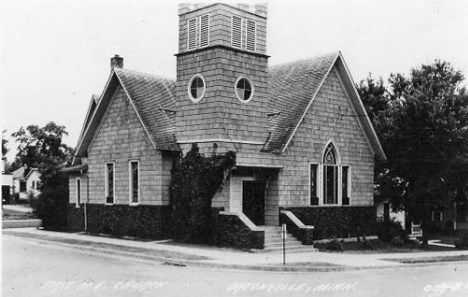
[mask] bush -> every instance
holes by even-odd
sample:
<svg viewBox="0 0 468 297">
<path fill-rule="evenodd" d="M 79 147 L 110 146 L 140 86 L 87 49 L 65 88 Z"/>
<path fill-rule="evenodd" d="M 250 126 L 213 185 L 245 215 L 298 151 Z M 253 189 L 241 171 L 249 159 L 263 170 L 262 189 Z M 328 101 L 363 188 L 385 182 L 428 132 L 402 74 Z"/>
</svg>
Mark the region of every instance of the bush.
<svg viewBox="0 0 468 297">
<path fill-rule="evenodd" d="M 343 251 L 343 243 L 339 241 L 335 238 L 334 239 L 328 242 L 323 246 L 323 250 L 332 251 Z"/>
<path fill-rule="evenodd" d="M 463 232 L 462 230 L 459 234 L 459 238 L 455 243 L 455 248 L 461 250 L 463 250 L 468 249 L 468 232 Z"/>
<path fill-rule="evenodd" d="M 357 241 L 359 250 L 377 250 L 377 248 L 372 241 L 367 240 L 365 237 L 362 237 L 362 240 L 359 236 L 357 239 Z"/>
<path fill-rule="evenodd" d="M 46 182 L 44 182 L 41 192 L 36 199 L 34 196 L 30 197 L 30 205 L 33 209 L 33 214 L 42 220 L 42 227 L 47 230 L 63 231 L 67 229 L 67 218 L 69 198 L 68 179 L 66 174 L 59 172 L 55 172 L 48 176 Z M 44 174 L 41 178 L 45 176 Z"/>
<path fill-rule="evenodd" d="M 379 239 L 384 242 L 392 242 L 395 238 L 399 238 L 406 241 L 407 237 L 406 231 L 403 229 L 400 223 L 394 219 L 393 219 L 386 221 L 382 219 L 384 218 L 379 217 L 375 225 L 375 230 Z"/>
</svg>

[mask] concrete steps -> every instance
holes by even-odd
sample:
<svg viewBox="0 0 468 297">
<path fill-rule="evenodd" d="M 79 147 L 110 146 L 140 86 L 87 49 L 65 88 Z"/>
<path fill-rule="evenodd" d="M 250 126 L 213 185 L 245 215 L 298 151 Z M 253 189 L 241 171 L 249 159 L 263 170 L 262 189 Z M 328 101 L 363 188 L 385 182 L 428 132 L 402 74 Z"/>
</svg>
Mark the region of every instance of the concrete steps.
<svg viewBox="0 0 468 297">
<path fill-rule="evenodd" d="M 283 250 L 283 243 L 281 227 L 279 226 L 259 226 L 257 227 L 265 232 L 265 240 L 264 249 L 259 251 L 268 252 L 279 252 Z M 298 240 L 290 233 L 287 233 L 285 242 L 286 252 L 291 251 L 298 252 L 305 251 L 309 252 L 316 250 L 312 246 L 304 245 Z"/>
</svg>

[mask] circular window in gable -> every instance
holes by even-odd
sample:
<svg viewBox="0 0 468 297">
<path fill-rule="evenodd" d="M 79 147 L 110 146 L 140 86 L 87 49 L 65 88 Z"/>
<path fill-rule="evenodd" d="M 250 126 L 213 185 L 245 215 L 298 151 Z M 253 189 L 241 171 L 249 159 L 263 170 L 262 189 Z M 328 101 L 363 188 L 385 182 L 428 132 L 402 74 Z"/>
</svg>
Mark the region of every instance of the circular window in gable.
<svg viewBox="0 0 468 297">
<path fill-rule="evenodd" d="M 188 91 L 190 99 L 194 102 L 199 102 L 203 97 L 205 93 L 206 87 L 205 81 L 203 77 L 199 74 L 196 74 L 196 75 L 192 77 L 188 86 Z"/>
<path fill-rule="evenodd" d="M 235 91 L 237 96 L 240 101 L 245 103 L 250 101 L 252 99 L 254 90 L 253 85 L 250 80 L 244 77 L 240 77 L 236 82 L 235 87 Z"/>
</svg>

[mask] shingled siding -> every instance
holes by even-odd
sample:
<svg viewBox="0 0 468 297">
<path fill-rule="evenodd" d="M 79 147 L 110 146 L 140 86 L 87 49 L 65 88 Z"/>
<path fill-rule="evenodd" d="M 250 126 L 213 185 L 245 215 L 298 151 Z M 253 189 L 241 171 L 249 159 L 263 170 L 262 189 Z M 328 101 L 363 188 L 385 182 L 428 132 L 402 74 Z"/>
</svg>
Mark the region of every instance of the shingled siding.
<svg viewBox="0 0 468 297">
<path fill-rule="evenodd" d="M 153 205 L 166 205 L 169 201 L 169 190 L 171 161 L 170 157 L 164 156 L 164 161 L 161 153 L 154 148 L 143 127 L 134 109 L 124 93 L 123 89 L 119 87 L 116 91 L 99 129 L 89 148 L 88 155 L 88 174 L 90 182 L 89 191 L 89 203 L 105 203 L 105 163 L 114 161 L 115 181 L 115 204 L 129 204 L 129 160 L 138 160 L 140 169 L 140 204 Z"/>
<path fill-rule="evenodd" d="M 358 115 L 355 114 L 343 88 L 336 72 L 332 69 L 295 134 L 286 152 L 283 170 L 279 172 L 277 194 L 272 187 L 268 198 L 272 201 L 278 199 L 279 206 L 287 207 L 298 206 L 310 206 L 309 181 L 309 169 L 310 163 L 322 164 L 323 153 L 328 141 L 332 140 L 336 147 L 341 160 L 342 165 L 350 166 L 351 178 L 351 189 L 350 202 L 351 206 L 373 206 L 373 189 L 374 157 L 358 121 Z M 274 224 L 278 222 L 278 212 L 267 211 L 267 222 Z M 322 185 L 319 181 L 319 191 Z M 318 197 L 322 197 L 321 190 Z"/>
<path fill-rule="evenodd" d="M 176 115 L 177 141 L 182 144 L 188 140 L 198 140 L 215 139 L 253 141 L 261 143 L 268 137 L 267 100 L 267 58 L 222 48 L 208 48 L 201 52 L 184 54 L 177 57 L 177 73 L 176 94 L 178 111 Z M 240 76 L 247 76 L 252 82 L 255 89 L 252 100 L 247 103 L 240 102 L 235 93 L 235 83 Z M 196 103 L 191 101 L 188 94 L 188 85 L 191 79 L 196 74 L 201 74 L 206 80 L 206 91 L 203 99 Z"/>
</svg>

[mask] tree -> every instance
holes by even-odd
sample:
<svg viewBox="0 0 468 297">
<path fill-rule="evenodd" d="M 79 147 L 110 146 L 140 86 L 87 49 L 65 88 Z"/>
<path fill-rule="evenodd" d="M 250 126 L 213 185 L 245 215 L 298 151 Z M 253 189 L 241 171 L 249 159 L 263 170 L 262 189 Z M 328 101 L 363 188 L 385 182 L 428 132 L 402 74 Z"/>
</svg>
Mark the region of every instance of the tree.
<svg viewBox="0 0 468 297">
<path fill-rule="evenodd" d="M 6 157 L 6 153 L 7 154 L 9 150 L 7 146 L 8 140 L 6 139 L 5 138 L 3 134 L 4 133 L 7 131 L 5 130 L 3 131 L 2 132 L 2 158 Z"/>
<path fill-rule="evenodd" d="M 29 169 L 34 167 L 38 169 L 41 175 L 39 189 L 41 193 L 38 198 L 31 201 L 34 212 L 42 221 L 43 225 L 46 229 L 65 229 L 66 225 L 66 216 L 69 197 L 68 186 L 68 176 L 59 170 L 70 163 L 73 155 L 73 150 L 62 142 L 63 135 L 68 135 L 64 126 L 57 125 L 53 122 L 50 122 L 42 128 L 36 125 L 30 125 L 25 129 L 22 127 L 16 132 L 12 134 L 18 144 L 18 152 L 14 163 L 16 167 L 25 166 Z"/>
<path fill-rule="evenodd" d="M 420 221 L 425 234 L 429 233 L 432 209 L 446 206 L 456 199 L 466 199 L 468 191 L 468 173 L 466 169 L 468 164 L 468 96 L 466 90 L 460 86 L 464 80 L 462 73 L 456 70 L 448 62 L 436 61 L 432 64 L 413 69 L 409 77 L 399 74 L 393 74 L 389 79 L 388 91 L 382 91 L 383 81 L 377 82 L 370 77 L 366 82 L 361 82 L 358 88 L 379 136 L 388 158 L 386 163 L 377 167 L 376 181 L 380 194 L 391 197 L 395 208 L 406 210 L 414 221 Z"/>
</svg>

